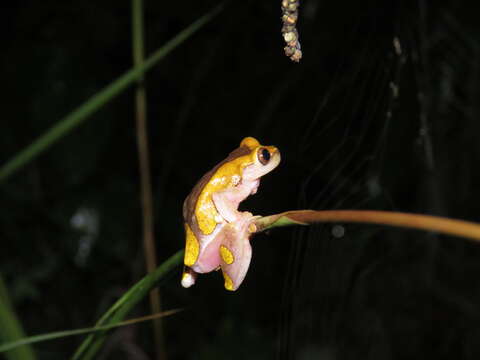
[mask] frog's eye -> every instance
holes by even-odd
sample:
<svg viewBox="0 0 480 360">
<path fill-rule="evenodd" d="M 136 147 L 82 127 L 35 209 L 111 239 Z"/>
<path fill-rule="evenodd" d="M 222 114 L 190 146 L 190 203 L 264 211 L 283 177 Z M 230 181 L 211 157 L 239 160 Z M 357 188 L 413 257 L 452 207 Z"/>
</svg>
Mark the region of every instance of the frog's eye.
<svg viewBox="0 0 480 360">
<path fill-rule="evenodd" d="M 261 148 L 257 153 L 257 155 L 259 162 L 263 165 L 264 165 L 268 164 L 269 160 L 270 160 L 271 156 L 270 152 L 265 148 Z"/>
</svg>

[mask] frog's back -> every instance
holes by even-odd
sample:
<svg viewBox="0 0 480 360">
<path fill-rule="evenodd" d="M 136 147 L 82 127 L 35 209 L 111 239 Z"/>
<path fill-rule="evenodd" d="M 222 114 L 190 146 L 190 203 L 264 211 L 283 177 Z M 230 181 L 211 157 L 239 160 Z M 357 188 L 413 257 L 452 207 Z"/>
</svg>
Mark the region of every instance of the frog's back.
<svg viewBox="0 0 480 360">
<path fill-rule="evenodd" d="M 215 217 L 218 213 L 212 199 L 212 194 L 228 185 L 224 182 L 231 181 L 220 174 L 230 172 L 226 167 L 231 166 L 232 161 L 240 157 L 248 155 L 251 151 L 247 146 L 241 146 L 233 151 L 221 162 L 204 175 L 202 177 L 194 187 L 191 192 L 184 201 L 183 210 L 184 221 L 192 225 L 192 230 L 202 229 L 203 234 L 209 234 L 215 229 L 216 223 Z M 195 215 L 196 212 L 201 214 L 203 220 L 199 220 Z M 212 180 L 218 177 L 222 179 L 214 183 Z"/>
</svg>

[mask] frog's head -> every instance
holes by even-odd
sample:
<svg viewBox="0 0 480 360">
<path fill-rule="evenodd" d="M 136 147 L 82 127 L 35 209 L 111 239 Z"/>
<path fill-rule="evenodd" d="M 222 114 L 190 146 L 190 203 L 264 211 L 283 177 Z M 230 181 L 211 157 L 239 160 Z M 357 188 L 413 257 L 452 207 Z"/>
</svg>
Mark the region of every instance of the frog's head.
<svg viewBox="0 0 480 360">
<path fill-rule="evenodd" d="M 267 146 L 261 145 L 254 137 L 247 137 L 242 140 L 239 147 L 247 147 L 250 149 L 249 164 L 243 169 L 242 180 L 257 180 L 277 167 L 280 162 L 281 158 L 279 150 L 273 146 Z"/>
</svg>

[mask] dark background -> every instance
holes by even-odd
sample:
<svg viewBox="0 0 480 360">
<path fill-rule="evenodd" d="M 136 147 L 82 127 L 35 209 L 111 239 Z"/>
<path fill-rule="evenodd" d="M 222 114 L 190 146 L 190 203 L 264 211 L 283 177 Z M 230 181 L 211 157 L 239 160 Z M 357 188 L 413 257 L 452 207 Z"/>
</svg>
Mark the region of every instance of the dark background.
<svg viewBox="0 0 480 360">
<path fill-rule="evenodd" d="M 148 119 L 158 256 L 160 263 L 183 246 L 181 203 L 200 176 L 227 155 L 246 135 L 255 136 L 264 144 L 277 146 L 282 152 L 282 165 L 263 179 L 258 193 L 241 207 L 262 215 L 293 209 L 378 209 L 426 213 L 479 221 L 479 107 L 480 63 L 478 3 L 447 1 L 303 1 L 298 25 L 304 58 L 296 65 L 283 55 L 279 1 L 239 1 L 227 3 L 226 10 L 147 73 Z M 468 241 L 425 233 L 374 226 L 342 224 L 277 230 L 253 238 L 253 259 L 247 278 L 236 293 L 225 292 L 219 273 L 202 276 L 191 290 L 180 288 L 179 275 L 161 287 L 164 309 L 185 308 L 183 312 L 164 320 L 167 348 L 170 359 L 478 359 L 480 352 L 480 247 Z M 144 275 L 133 88 L 128 89 L 81 126 L 0 186 L 0 270 L 28 335 L 92 325 L 116 298 Z M 132 66 L 130 1 L 22 1 L 1 3 L 0 76 L 2 83 L 0 134 L 0 164 L 4 163 L 60 119 Z M 212 1 L 145 1 L 146 51 L 148 55 L 218 3 Z M 152 359 L 153 344 L 150 323 L 117 330 L 102 354 L 106 359 Z M 40 359 L 66 359 L 83 339 L 77 337 L 35 345 Z M 146 302 L 132 316 L 149 313 Z"/>
</svg>

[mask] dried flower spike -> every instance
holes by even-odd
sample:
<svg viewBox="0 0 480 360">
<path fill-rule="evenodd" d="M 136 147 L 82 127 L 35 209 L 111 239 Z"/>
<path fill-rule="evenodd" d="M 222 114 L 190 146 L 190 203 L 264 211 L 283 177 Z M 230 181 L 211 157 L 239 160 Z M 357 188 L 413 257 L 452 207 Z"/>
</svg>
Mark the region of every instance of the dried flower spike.
<svg viewBox="0 0 480 360">
<path fill-rule="evenodd" d="M 285 53 L 291 60 L 295 62 L 299 62 L 302 57 L 301 47 L 298 38 L 298 32 L 296 26 L 298 15 L 299 0 L 282 0 L 281 6 L 282 10 L 282 20 L 283 24 L 281 32 L 283 37 L 286 44 L 284 48 Z"/>
</svg>

